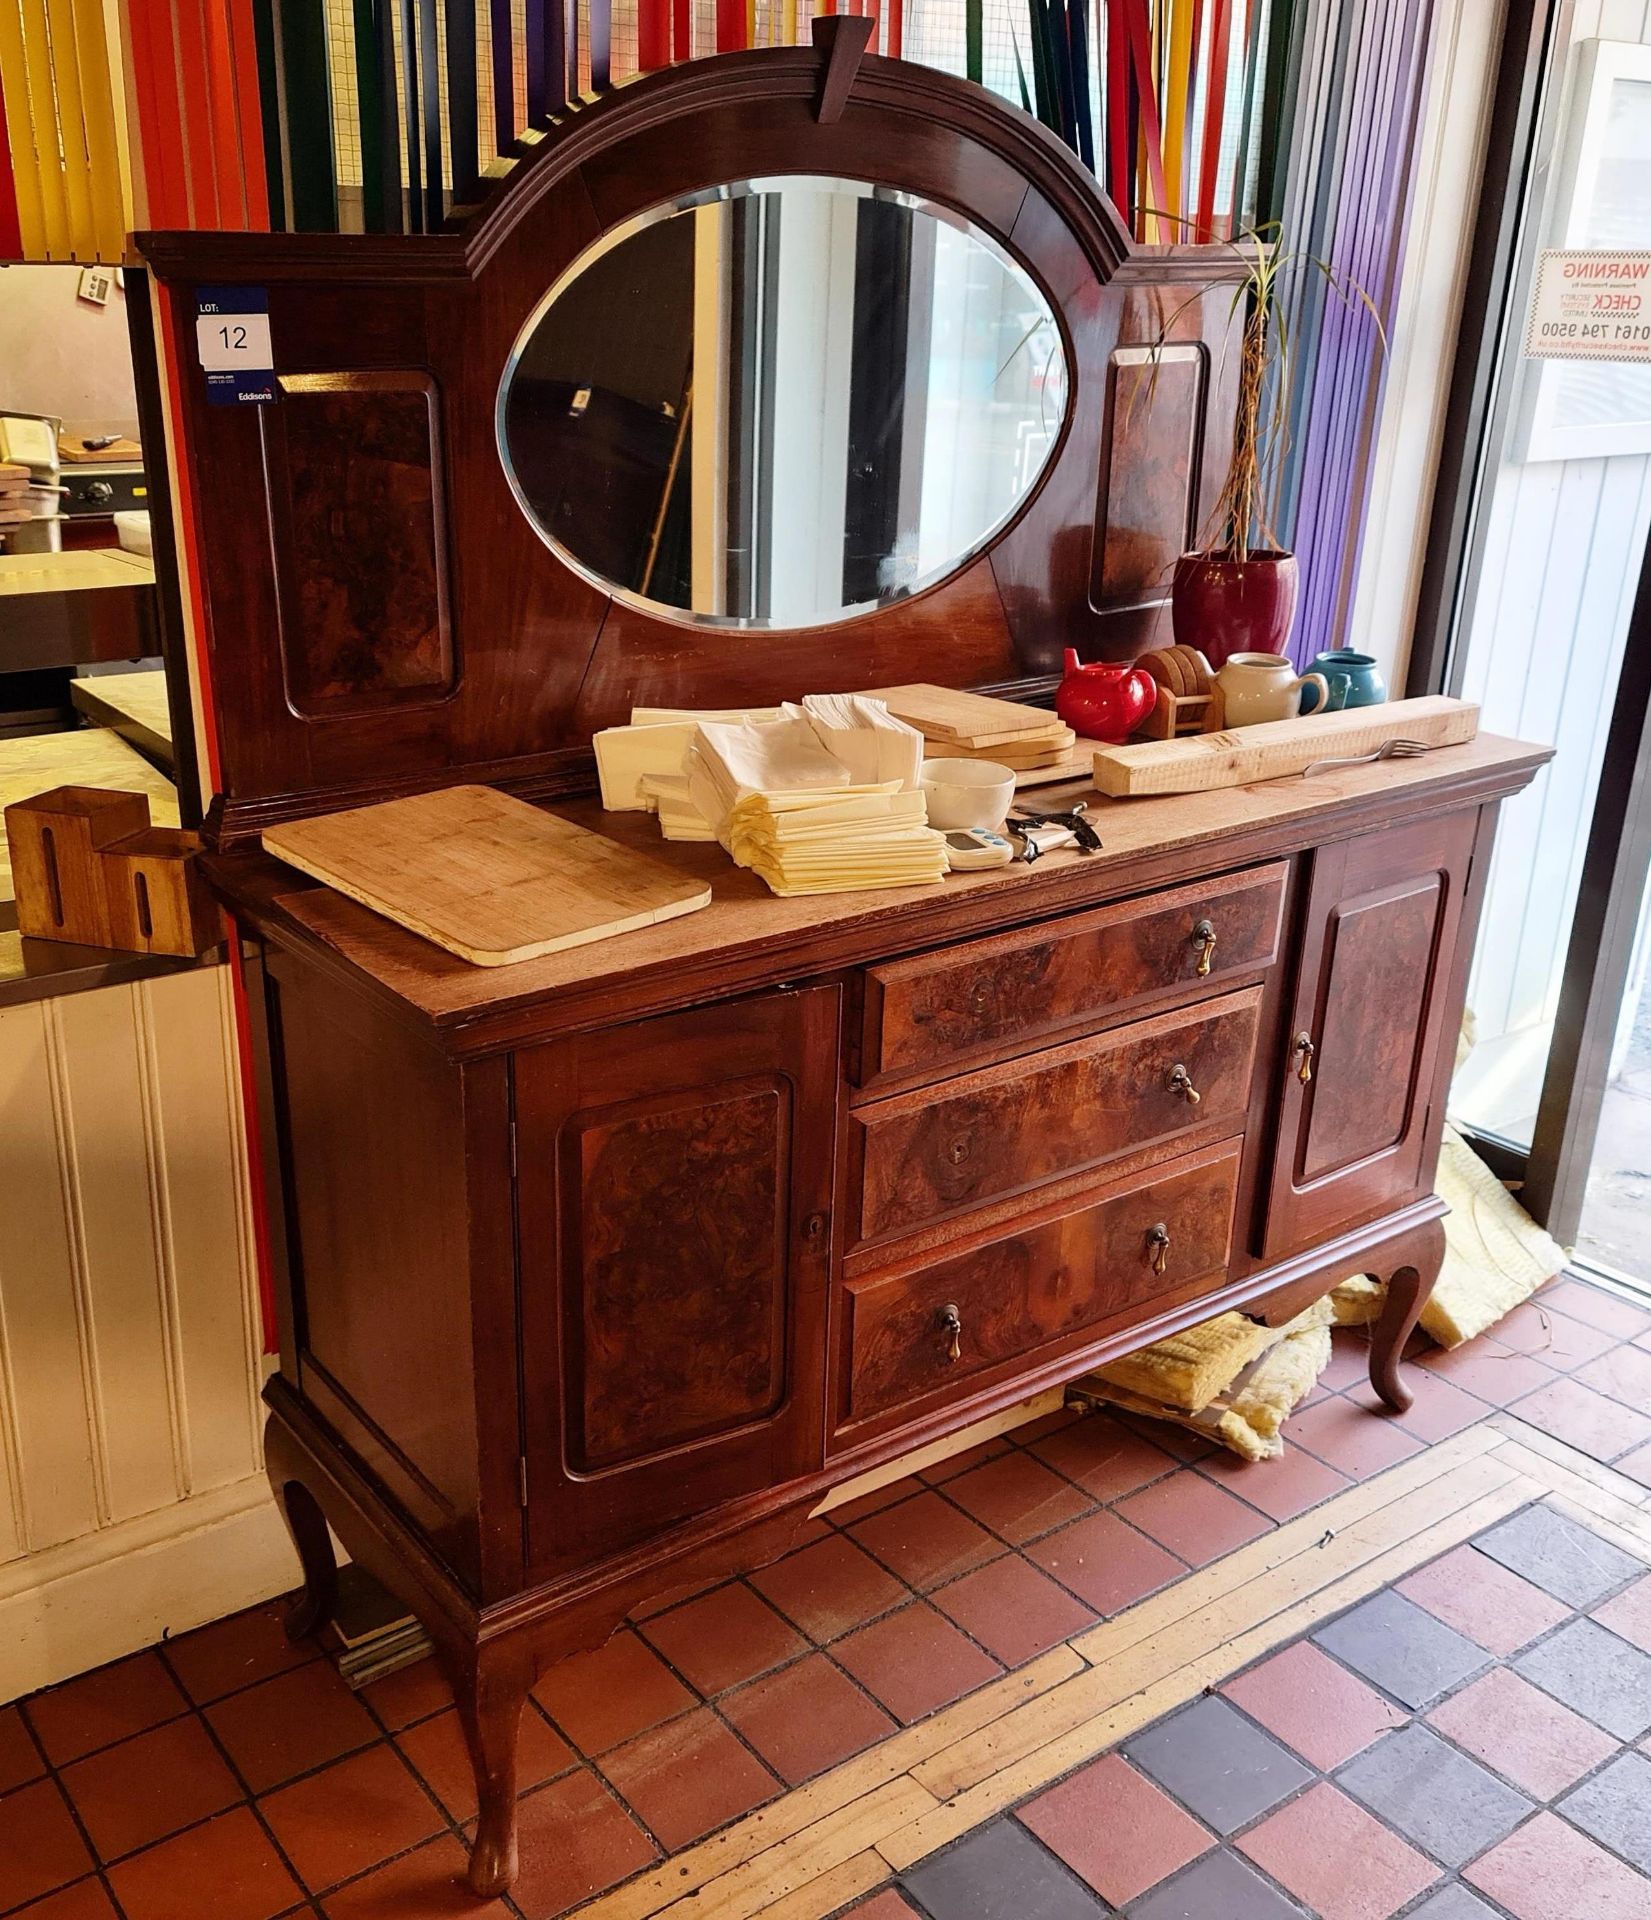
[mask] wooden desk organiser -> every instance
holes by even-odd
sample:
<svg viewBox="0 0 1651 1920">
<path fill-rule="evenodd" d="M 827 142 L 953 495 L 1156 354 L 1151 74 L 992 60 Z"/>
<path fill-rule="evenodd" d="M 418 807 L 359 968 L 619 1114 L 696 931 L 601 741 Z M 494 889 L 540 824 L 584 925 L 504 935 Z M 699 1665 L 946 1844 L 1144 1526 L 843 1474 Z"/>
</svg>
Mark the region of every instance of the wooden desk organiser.
<svg viewBox="0 0 1651 1920">
<path fill-rule="evenodd" d="M 613 941 L 498 969 L 474 969 L 256 851 L 263 825 L 435 785 L 477 780 L 536 797 L 594 790 L 590 735 L 642 706 L 744 708 L 898 681 L 1046 695 L 1063 654 L 1132 659 L 1163 613 L 1154 591 L 1213 506 L 1231 437 L 1237 364 L 1225 249 L 1140 249 L 1063 144 L 960 79 L 860 53 L 870 22 L 850 15 L 816 21 L 817 46 L 692 61 L 580 106 L 464 227 L 432 238 L 194 233 L 138 236 L 178 337 L 192 334 L 198 286 L 267 288 L 282 398 L 276 406 L 213 407 L 196 372 L 179 381 L 179 448 L 202 541 L 220 751 L 207 869 L 244 933 L 281 1339 L 280 1373 L 268 1384 L 267 1462 L 306 1572 L 296 1631 L 326 1617 L 335 1579 L 327 1525 L 422 1618 L 454 1683 L 481 1804 L 471 1884 L 491 1896 L 515 1873 L 515 1735 L 527 1690 L 549 1661 L 601 1641 L 645 1598 L 782 1553 L 829 1490 L 1221 1308 L 1285 1318 L 1356 1272 L 1390 1282 L 1371 1367 L 1381 1397 L 1405 1405 L 1398 1359 L 1443 1255 L 1433 1167 L 1498 800 L 1529 782 L 1542 752 L 1487 740 L 1329 782 L 1106 807 L 1106 853 L 880 894 L 777 900 L 713 846 L 661 847 L 652 821 L 574 801 L 567 815 L 711 882 L 711 907 Z M 1058 310 L 1074 401 L 1039 478 L 1004 525 L 935 585 L 831 626 L 746 636 L 661 617 L 564 562 L 517 509 L 494 437 L 500 380 L 523 322 L 570 262 L 618 223 L 721 182 L 789 173 L 870 179 L 957 211 L 1018 260 Z M 1184 351 L 1147 365 L 1163 328 Z"/>
<path fill-rule="evenodd" d="M 4 812 L 20 929 L 23 936 L 162 955 L 195 956 L 222 939 L 222 917 L 199 869 L 200 836 L 180 828 L 151 826 L 148 796 L 138 793 L 66 785 L 7 807 Z"/>
</svg>

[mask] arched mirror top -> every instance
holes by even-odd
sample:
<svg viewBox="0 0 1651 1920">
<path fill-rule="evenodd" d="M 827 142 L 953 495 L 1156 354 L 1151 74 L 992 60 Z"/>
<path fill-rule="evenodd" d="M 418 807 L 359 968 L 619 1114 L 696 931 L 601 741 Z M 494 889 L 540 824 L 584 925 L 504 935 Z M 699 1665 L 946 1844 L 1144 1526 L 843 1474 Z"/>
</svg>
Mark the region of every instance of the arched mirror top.
<svg viewBox="0 0 1651 1920">
<path fill-rule="evenodd" d="M 672 199 L 620 222 L 581 252 L 538 302 L 513 345 L 497 393 L 498 448 L 514 496 L 539 537 L 591 584 L 653 615 L 702 627 L 798 629 L 830 624 L 887 607 L 947 578 L 992 542 L 1033 495 L 1065 430 L 1070 384 L 1068 347 L 1056 309 L 1027 268 L 972 220 L 917 193 L 832 175 L 789 174 L 749 178 Z"/>
</svg>

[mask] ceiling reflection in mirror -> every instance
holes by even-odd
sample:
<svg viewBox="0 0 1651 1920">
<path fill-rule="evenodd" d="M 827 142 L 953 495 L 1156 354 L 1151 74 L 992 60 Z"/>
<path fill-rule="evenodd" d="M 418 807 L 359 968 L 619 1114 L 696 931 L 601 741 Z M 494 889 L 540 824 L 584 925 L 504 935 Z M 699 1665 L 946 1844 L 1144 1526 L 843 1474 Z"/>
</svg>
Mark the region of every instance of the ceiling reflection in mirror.
<svg viewBox="0 0 1651 1920">
<path fill-rule="evenodd" d="M 958 216 L 906 194 L 840 179 L 793 176 L 741 182 L 638 217 L 596 243 L 560 278 L 523 330 L 501 383 L 497 426 L 511 487 L 539 534 L 584 576 L 623 599 L 680 619 L 733 626 L 805 628 L 885 605 L 943 578 L 992 538 L 1030 491 L 1051 454 L 1066 414 L 1067 372 L 1059 326 L 1036 283 L 994 242 Z"/>
</svg>

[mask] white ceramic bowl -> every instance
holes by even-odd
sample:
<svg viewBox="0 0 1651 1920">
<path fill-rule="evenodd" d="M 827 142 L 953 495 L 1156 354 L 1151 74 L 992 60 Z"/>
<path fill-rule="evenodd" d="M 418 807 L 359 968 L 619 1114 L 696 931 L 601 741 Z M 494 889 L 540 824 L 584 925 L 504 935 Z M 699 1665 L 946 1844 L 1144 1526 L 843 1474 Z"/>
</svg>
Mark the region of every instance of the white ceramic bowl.
<svg viewBox="0 0 1651 1920">
<path fill-rule="evenodd" d="M 919 785 L 926 797 L 929 826 L 940 830 L 995 829 L 1002 824 L 1015 796 L 1014 770 L 995 762 L 957 758 L 926 759 L 922 764 Z"/>
</svg>

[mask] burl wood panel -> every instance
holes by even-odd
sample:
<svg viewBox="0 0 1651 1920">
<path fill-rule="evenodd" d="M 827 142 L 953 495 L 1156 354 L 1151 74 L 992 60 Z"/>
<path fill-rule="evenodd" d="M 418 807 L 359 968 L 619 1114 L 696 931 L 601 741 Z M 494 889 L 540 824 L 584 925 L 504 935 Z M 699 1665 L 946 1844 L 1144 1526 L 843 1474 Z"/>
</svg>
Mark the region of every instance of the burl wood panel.
<svg viewBox="0 0 1651 1920">
<path fill-rule="evenodd" d="M 1167 345 L 1155 354 L 1150 348 L 1126 347 L 1115 351 L 1108 371 L 1107 438 L 1097 517 L 1092 599 L 1097 608 L 1125 607 L 1167 596 L 1177 559 L 1195 543 L 1201 490 L 1200 457 L 1209 352 L 1201 345 Z"/>
<path fill-rule="evenodd" d="M 530 1571 L 544 1575 L 820 1465 L 823 1455 L 823 1366 L 838 1079 L 840 989 L 831 985 L 769 993 L 561 1039 L 520 1052 L 513 1063 L 518 1134 L 518 1219 Z"/>
<path fill-rule="evenodd" d="M 1106 907 L 1038 927 L 867 970 L 860 1084 L 868 1086 L 909 1072 L 938 1070 L 994 1053 L 1005 1054 L 1073 1026 L 1092 1025 L 1169 995 L 1218 991 L 1222 983 L 1272 964 L 1279 950 L 1285 866 L 1276 863 L 1241 874 Z M 1205 920 L 1216 934 L 1208 974 L 1199 974 L 1202 949 L 1194 937 Z"/>
<path fill-rule="evenodd" d="M 569 1464 L 583 1473 L 721 1432 L 774 1411 L 784 1396 L 786 1291 L 785 1192 L 791 1133 L 791 1087 L 769 1078 L 579 1117 L 563 1133 L 564 1297 L 568 1367 L 567 1447 Z"/>
<path fill-rule="evenodd" d="M 1432 1110 L 1441 1092 L 1466 979 L 1460 967 L 1461 929 L 1480 816 L 1471 810 L 1329 844 L 1314 852 L 1303 926 L 1298 981 L 1278 1068 L 1284 1087 L 1264 1239 L 1266 1254 L 1276 1258 L 1416 1197 L 1426 1188 L 1439 1128 Z M 1301 1080 L 1297 1036 L 1312 1042 L 1311 1078 Z"/>
<path fill-rule="evenodd" d="M 336 715 L 449 692 L 455 679 L 447 584 L 438 397 L 434 381 L 424 373 L 398 371 L 284 375 L 279 404 L 259 409 L 275 546 L 280 645 L 288 698 L 300 715 Z"/>
<path fill-rule="evenodd" d="M 1219 1157 L 1084 1202 L 1066 1215 L 1010 1233 L 916 1272 L 850 1282 L 851 1356 L 847 1417 L 856 1422 L 958 1384 L 994 1366 L 1102 1329 L 1108 1321 L 1208 1274 L 1217 1285 L 1228 1257 L 1239 1161 L 1236 1144 Z M 952 1359 L 946 1308 L 956 1308 L 958 1358 Z M 1161 1270 L 1153 1230 L 1161 1226 L 1169 1234 Z"/>
<path fill-rule="evenodd" d="M 1249 1096 L 1261 993 L 1254 988 L 1194 1012 L 1169 1014 L 911 1093 L 861 1107 L 852 1116 L 859 1168 L 859 1234 L 865 1241 L 898 1232 L 1101 1165 L 1127 1152 L 1170 1141 L 1196 1128 L 1241 1128 Z"/>
</svg>

